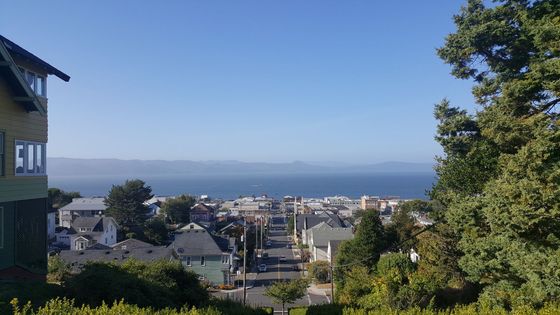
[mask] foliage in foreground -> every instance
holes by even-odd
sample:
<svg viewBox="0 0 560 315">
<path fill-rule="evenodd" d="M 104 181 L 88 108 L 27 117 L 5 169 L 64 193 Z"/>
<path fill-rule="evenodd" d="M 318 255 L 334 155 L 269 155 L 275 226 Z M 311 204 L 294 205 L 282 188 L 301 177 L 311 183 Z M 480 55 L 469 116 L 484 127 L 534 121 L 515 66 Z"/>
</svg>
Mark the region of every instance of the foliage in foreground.
<svg viewBox="0 0 560 315">
<path fill-rule="evenodd" d="M 528 306 L 518 308 L 511 311 L 507 311 L 501 308 L 495 308 L 480 306 L 473 304 L 465 305 L 443 310 L 421 309 L 416 307 L 398 311 L 386 309 L 370 310 L 346 307 L 339 305 L 326 304 L 324 305 L 317 305 L 306 307 L 297 307 L 289 310 L 289 315 L 531 315 L 547 315 L 560 313 L 560 305 L 550 304 L 538 309 L 534 309 Z"/>
<path fill-rule="evenodd" d="M 16 298 L 11 301 L 13 314 L 16 315 L 44 315 L 61 314 L 84 315 L 120 315 L 124 314 L 137 315 L 231 315 L 240 315 L 244 314 L 253 315 L 259 315 L 272 314 L 271 309 L 252 309 L 233 302 L 227 301 L 216 302 L 216 304 L 211 306 L 201 308 L 191 307 L 193 308 L 184 307 L 178 310 L 169 308 L 158 310 L 148 307 L 144 308 L 134 305 L 128 304 L 123 301 L 117 302 L 110 305 L 104 303 L 96 307 L 85 305 L 81 306 L 77 306 L 73 300 L 62 298 L 57 298 L 47 302 L 45 305 L 34 310 L 30 303 L 21 306 Z"/>
<path fill-rule="evenodd" d="M 99 305 L 103 302 L 110 303 L 123 299 L 128 303 L 144 307 L 163 308 L 168 307 L 179 308 L 185 305 L 194 306 L 200 306 L 207 302 L 209 298 L 207 291 L 201 286 L 196 274 L 185 270 L 179 262 L 157 261 L 149 264 L 134 260 L 129 260 L 120 265 L 103 263 L 90 263 L 85 266 L 81 273 L 73 277 L 66 282 L 66 287 L 71 297 L 75 298 L 77 302 L 92 305 Z"/>
</svg>

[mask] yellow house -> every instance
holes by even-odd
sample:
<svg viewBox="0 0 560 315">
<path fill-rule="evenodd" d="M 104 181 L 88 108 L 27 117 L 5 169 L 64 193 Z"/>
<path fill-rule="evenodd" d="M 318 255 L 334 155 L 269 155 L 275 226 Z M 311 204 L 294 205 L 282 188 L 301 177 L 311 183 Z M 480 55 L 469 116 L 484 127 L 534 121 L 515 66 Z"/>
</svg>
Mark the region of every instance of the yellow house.
<svg viewBox="0 0 560 315">
<path fill-rule="evenodd" d="M 48 130 L 47 109 L 47 77 L 52 74 L 65 81 L 69 81 L 70 77 L 6 38 L 0 35 L 0 279 L 35 278 L 44 278 L 47 270 L 47 194 L 48 188 L 46 155 Z"/>
</svg>

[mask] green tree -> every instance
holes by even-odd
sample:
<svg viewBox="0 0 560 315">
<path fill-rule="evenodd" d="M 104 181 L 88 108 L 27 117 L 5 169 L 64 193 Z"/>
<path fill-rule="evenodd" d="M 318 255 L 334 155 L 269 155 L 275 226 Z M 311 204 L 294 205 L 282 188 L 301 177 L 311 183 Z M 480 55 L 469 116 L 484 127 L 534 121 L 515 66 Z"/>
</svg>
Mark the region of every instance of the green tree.
<svg viewBox="0 0 560 315">
<path fill-rule="evenodd" d="M 313 280 L 317 283 L 321 284 L 329 282 L 330 274 L 330 264 L 326 261 L 314 261 L 316 262 L 309 263 L 308 266 L 308 277 L 311 279 L 309 280 Z"/>
<path fill-rule="evenodd" d="M 113 185 L 108 195 L 105 200 L 105 204 L 107 205 L 107 214 L 113 217 L 121 227 L 127 230 L 141 226 L 146 221 L 147 217 L 148 209 L 144 202 L 153 197 L 151 187 L 146 185 L 142 180 L 136 179 L 134 180 L 128 180 L 122 185 Z"/>
<path fill-rule="evenodd" d="M 357 227 L 354 239 L 345 241 L 340 244 L 336 259 L 337 270 L 341 271 L 351 265 L 361 265 L 373 269 L 378 260 L 385 243 L 384 234 L 384 229 L 378 214 L 376 211 L 369 211 L 364 214 L 360 223 Z"/>
<path fill-rule="evenodd" d="M 48 204 L 49 208 L 59 209 L 72 202 L 72 198 L 82 198 L 81 194 L 78 192 L 66 192 L 58 188 L 48 188 Z"/>
<path fill-rule="evenodd" d="M 411 213 L 414 211 L 425 212 L 429 212 L 429 203 L 421 200 L 413 200 L 400 204 L 399 206 L 393 213 L 391 217 L 391 223 L 385 226 L 385 230 L 387 245 L 391 250 L 398 250 L 394 246 L 399 245 L 399 248 L 407 252 L 414 246 L 415 242 L 411 238 L 412 234 L 418 229 L 415 225 L 415 220 Z M 408 242 L 403 243 L 404 241 Z"/>
<path fill-rule="evenodd" d="M 282 314 L 284 314 L 285 304 L 289 303 L 293 303 L 297 300 L 305 296 L 308 285 L 307 281 L 300 279 L 295 280 L 285 281 L 280 281 L 276 282 L 269 286 L 265 290 L 264 295 L 270 297 L 274 302 L 282 305 Z"/>
<path fill-rule="evenodd" d="M 156 245 L 162 245 L 167 243 L 168 239 L 168 230 L 163 219 L 159 218 L 160 217 L 156 217 L 146 221 L 144 224 L 144 238 L 149 242 Z"/>
<path fill-rule="evenodd" d="M 64 282 L 70 274 L 70 269 L 68 265 L 57 255 L 48 257 L 48 269 L 47 280 L 50 282 Z"/>
<path fill-rule="evenodd" d="M 176 198 L 168 199 L 162 206 L 162 212 L 165 216 L 168 221 L 173 224 L 186 223 L 190 223 L 190 212 L 191 208 L 195 205 L 196 201 L 194 197 L 186 195 L 182 195 Z"/>
<path fill-rule="evenodd" d="M 436 107 L 435 115 L 439 122 L 437 139 L 444 148 L 445 156 L 438 158 L 437 174 L 439 178 L 430 195 L 442 203 L 446 209 L 439 218 L 438 224 L 446 237 L 434 239 L 444 241 L 446 247 L 456 246 L 458 250 L 445 259 L 431 259 L 439 264 L 453 257 L 468 280 L 481 284 L 485 288 L 479 299 L 486 304 L 513 307 L 517 305 L 537 305 L 557 299 L 560 295 L 560 278 L 556 271 L 560 265 L 560 147 L 559 115 L 556 106 L 560 100 L 560 1 L 497 1 L 487 8 L 481 0 L 469 0 L 454 20 L 458 30 L 447 37 L 445 45 L 438 50 L 440 57 L 452 66 L 452 74 L 459 78 L 475 80 L 473 93 L 481 109 L 473 116 L 445 101 Z"/>
</svg>

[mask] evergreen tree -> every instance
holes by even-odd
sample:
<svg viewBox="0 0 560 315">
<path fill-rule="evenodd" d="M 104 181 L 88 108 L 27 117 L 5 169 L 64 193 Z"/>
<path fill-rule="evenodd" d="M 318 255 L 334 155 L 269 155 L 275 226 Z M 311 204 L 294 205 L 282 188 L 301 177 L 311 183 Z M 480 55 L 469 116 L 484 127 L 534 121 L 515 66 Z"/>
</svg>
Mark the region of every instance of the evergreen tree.
<svg viewBox="0 0 560 315">
<path fill-rule="evenodd" d="M 486 7 L 481 0 L 470 0 L 455 18 L 457 31 L 447 37 L 444 47 L 438 50 L 440 57 L 452 66 L 452 74 L 459 78 L 475 80 L 473 93 L 482 108 L 473 116 L 445 101 L 436 107 L 435 115 L 439 122 L 437 139 L 444 148 L 445 156 L 438 158 L 437 172 L 439 180 L 430 194 L 447 208 L 439 218 L 439 232 L 445 231 L 448 237 L 435 237 L 447 248 L 456 246 L 457 250 L 446 258 L 454 259 L 468 280 L 484 285 L 481 302 L 508 307 L 528 304 L 539 305 L 560 297 L 560 149 L 559 115 L 556 106 L 560 100 L 560 0 L 528 1 L 524 0 L 498 1 L 492 7 Z M 439 258 L 429 258 L 435 262 L 448 261 L 452 267 L 455 262 Z"/>
<path fill-rule="evenodd" d="M 143 203 L 153 197 L 151 187 L 146 185 L 142 180 L 136 179 L 134 180 L 128 180 L 122 185 L 113 185 L 108 195 L 105 200 L 105 204 L 107 205 L 107 214 L 115 219 L 120 226 L 122 228 L 130 230 L 143 224 L 147 220 L 148 207 Z"/>
<path fill-rule="evenodd" d="M 182 195 L 176 198 L 168 199 L 162 206 L 162 212 L 165 216 L 167 220 L 173 224 L 186 223 L 190 223 L 190 212 L 191 208 L 195 205 L 196 201 L 193 196 Z"/>
</svg>

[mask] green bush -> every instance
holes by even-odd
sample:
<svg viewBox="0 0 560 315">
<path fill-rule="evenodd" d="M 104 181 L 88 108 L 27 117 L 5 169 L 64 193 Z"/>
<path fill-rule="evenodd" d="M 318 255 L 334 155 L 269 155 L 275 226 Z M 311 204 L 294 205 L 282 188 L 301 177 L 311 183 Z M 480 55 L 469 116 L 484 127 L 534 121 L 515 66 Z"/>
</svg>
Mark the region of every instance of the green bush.
<svg viewBox="0 0 560 315">
<path fill-rule="evenodd" d="M 90 263 L 85 266 L 81 273 L 73 277 L 66 282 L 66 286 L 71 297 L 75 298 L 76 302 L 96 306 L 106 303 L 123 300 L 127 303 L 145 307 L 152 307 L 158 309 L 170 307 L 179 309 L 185 305 L 194 306 L 201 306 L 208 302 L 208 293 L 200 284 L 195 273 L 185 270 L 179 262 L 159 261 L 148 264 L 134 260 L 129 260 L 121 265 L 102 263 Z"/>
<path fill-rule="evenodd" d="M 309 263 L 308 266 L 308 274 L 310 278 L 310 280 L 314 280 L 317 283 L 321 284 L 326 283 L 329 281 L 330 269 L 329 263 L 325 261 L 315 261 L 317 262 Z"/>
<path fill-rule="evenodd" d="M 84 315 L 181 315 L 245 315 L 260 315 L 273 314 L 272 308 L 262 309 L 253 309 L 231 301 L 213 301 L 212 305 L 202 308 L 190 307 L 184 307 L 178 310 L 172 308 L 156 309 L 149 307 L 142 308 L 136 305 L 127 304 L 122 300 L 109 305 L 104 303 L 96 307 L 85 305 L 81 306 L 77 306 L 73 300 L 64 298 L 57 298 L 49 301 L 43 306 L 33 311 L 32 305 L 28 303 L 22 306 L 17 299 L 11 300 L 13 315 L 46 315 L 61 314 Z"/>
<path fill-rule="evenodd" d="M 11 309 L 10 302 L 14 297 L 22 301 L 31 301 L 35 306 L 44 305 L 49 300 L 61 296 L 65 294 L 64 288 L 57 284 L 50 284 L 39 281 L 30 281 L 26 282 L 0 282 L 0 314 L 10 314 Z"/>
</svg>

